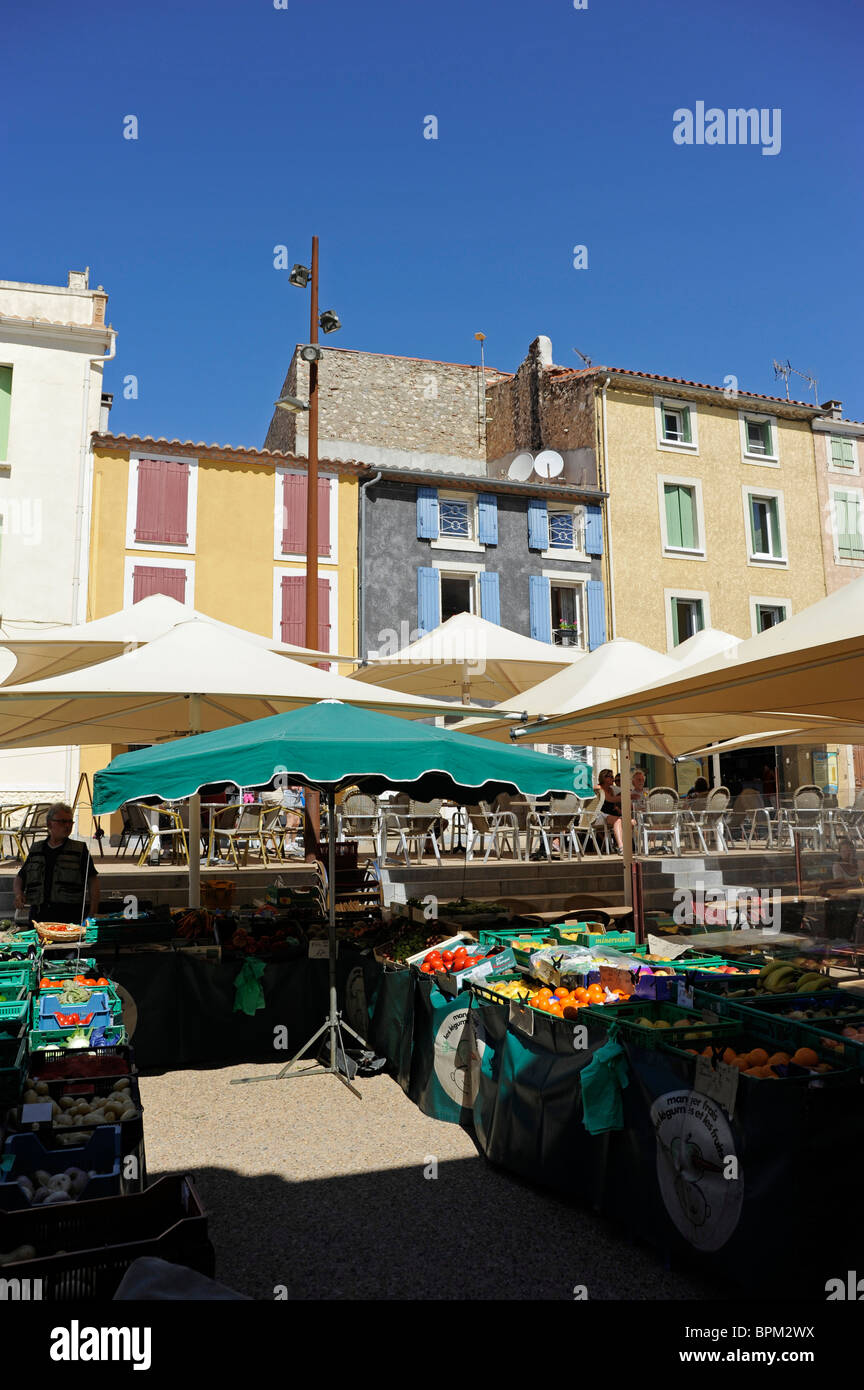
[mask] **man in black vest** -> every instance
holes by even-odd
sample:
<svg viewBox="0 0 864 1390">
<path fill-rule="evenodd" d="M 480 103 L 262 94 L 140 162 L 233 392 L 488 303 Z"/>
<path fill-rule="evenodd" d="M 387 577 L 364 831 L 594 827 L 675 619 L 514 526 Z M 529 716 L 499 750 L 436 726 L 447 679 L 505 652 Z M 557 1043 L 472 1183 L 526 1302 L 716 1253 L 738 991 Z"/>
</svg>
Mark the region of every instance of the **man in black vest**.
<svg viewBox="0 0 864 1390">
<path fill-rule="evenodd" d="M 86 844 L 70 839 L 73 822 L 73 810 L 62 802 L 50 807 L 47 818 L 48 839 L 34 843 L 14 882 L 13 889 L 16 908 L 29 904 L 31 918 L 36 921 L 82 922 L 88 890 L 90 916 L 98 912 L 100 893 L 97 871 Z"/>
</svg>

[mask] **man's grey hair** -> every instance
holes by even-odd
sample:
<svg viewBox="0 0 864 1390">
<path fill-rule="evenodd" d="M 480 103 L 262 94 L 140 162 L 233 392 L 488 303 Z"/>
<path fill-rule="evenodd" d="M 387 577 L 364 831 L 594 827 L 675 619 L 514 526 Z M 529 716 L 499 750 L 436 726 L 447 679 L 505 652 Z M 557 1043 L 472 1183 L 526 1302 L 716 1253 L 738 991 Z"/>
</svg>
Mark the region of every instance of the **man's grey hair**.
<svg viewBox="0 0 864 1390">
<path fill-rule="evenodd" d="M 66 803 L 62 802 L 58 802 L 51 805 L 47 813 L 46 822 L 50 822 L 56 816 L 58 812 L 65 812 L 74 817 L 74 812 L 72 807 Z"/>
</svg>

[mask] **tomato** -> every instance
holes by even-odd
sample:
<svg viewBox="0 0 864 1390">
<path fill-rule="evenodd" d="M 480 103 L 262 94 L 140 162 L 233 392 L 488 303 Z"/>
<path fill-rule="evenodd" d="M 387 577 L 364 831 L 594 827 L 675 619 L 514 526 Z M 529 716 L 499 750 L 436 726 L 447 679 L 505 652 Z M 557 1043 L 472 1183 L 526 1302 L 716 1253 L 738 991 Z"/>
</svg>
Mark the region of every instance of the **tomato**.
<svg viewBox="0 0 864 1390">
<path fill-rule="evenodd" d="M 424 973 L 428 975 L 433 973 L 432 966 L 427 962 L 423 962 L 420 967 L 421 973 Z"/>
<path fill-rule="evenodd" d="M 454 951 L 446 950 L 441 953 L 441 955 L 443 962 L 449 964 L 454 960 Z"/>
</svg>

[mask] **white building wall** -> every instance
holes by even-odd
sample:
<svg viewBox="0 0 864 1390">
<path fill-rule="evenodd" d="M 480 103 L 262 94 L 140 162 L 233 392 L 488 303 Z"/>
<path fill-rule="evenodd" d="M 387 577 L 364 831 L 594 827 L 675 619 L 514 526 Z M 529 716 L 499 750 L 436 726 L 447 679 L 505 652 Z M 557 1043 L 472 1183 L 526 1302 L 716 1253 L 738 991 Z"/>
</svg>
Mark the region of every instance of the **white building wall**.
<svg viewBox="0 0 864 1390">
<path fill-rule="evenodd" d="M 0 365 L 12 366 L 12 396 L 7 457 L 0 465 L 0 639 L 84 620 L 81 602 L 86 588 L 86 490 L 90 466 L 89 433 L 99 428 L 103 367 L 90 359 L 108 354 L 114 334 L 97 320 L 104 317 L 105 294 L 86 289 L 86 275 L 70 276 L 71 288 L 0 281 Z M 0 802 L 72 796 L 77 778 L 77 750 L 60 749 L 0 751 Z M 14 659 L 0 653 L 0 680 L 14 670 Z M 76 611 L 76 573 L 80 579 Z"/>
</svg>

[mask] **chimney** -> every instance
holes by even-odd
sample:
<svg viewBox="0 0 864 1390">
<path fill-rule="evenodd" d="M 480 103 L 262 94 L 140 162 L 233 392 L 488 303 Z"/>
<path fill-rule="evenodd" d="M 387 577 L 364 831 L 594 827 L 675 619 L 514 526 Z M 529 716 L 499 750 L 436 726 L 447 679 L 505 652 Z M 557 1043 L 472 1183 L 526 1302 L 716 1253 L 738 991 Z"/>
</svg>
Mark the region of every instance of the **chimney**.
<svg viewBox="0 0 864 1390">
<path fill-rule="evenodd" d="M 69 271 L 67 287 L 72 290 L 85 291 L 89 289 L 89 266 L 83 271 Z"/>
<path fill-rule="evenodd" d="M 92 294 L 93 310 L 93 324 L 96 326 L 104 326 L 105 322 L 105 312 L 108 295 L 104 292 L 103 288 L 100 284 Z"/>
<path fill-rule="evenodd" d="M 105 434 L 109 432 L 109 417 L 113 402 L 113 393 L 102 393 L 100 405 L 99 430 L 100 434 Z"/>
<path fill-rule="evenodd" d="M 840 420 L 843 418 L 842 411 L 842 401 L 832 399 L 822 404 L 819 408 L 828 415 L 832 420 Z"/>
</svg>

